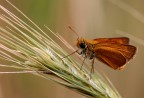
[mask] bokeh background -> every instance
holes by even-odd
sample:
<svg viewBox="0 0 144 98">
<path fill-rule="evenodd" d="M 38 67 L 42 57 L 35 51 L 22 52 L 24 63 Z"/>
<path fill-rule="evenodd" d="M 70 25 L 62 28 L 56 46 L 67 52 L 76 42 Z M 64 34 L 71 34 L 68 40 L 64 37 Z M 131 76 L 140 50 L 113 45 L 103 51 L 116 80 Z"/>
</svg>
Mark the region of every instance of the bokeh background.
<svg viewBox="0 0 144 98">
<path fill-rule="evenodd" d="M 85 38 L 92 39 L 102 37 L 116 37 L 125 36 L 130 38 L 131 44 L 135 45 L 138 49 L 138 51 L 134 59 L 129 62 L 124 70 L 120 71 L 116 71 L 106 66 L 98 61 L 96 61 L 95 66 L 96 70 L 103 72 L 107 75 L 122 96 L 124 98 L 143 98 L 144 88 L 144 56 L 144 11 L 143 0 L 9 0 L 31 19 L 43 29 L 44 23 L 49 27 L 55 32 L 57 32 L 67 40 L 70 44 L 74 46 L 77 36 L 66 27 L 70 26 L 76 30 L 80 36 Z M 75 92 L 70 90 L 55 83 L 33 75 L 31 74 L 0 74 L 0 98 L 84 98 L 84 97 Z M 11 9 L 9 5 L 3 0 L 0 0 L 0 4 L 4 6 L 14 13 L 19 16 L 19 14 L 15 10 Z M 12 68 L 6 68 L 0 67 L 0 71 L 12 71 L 17 70 Z"/>
</svg>

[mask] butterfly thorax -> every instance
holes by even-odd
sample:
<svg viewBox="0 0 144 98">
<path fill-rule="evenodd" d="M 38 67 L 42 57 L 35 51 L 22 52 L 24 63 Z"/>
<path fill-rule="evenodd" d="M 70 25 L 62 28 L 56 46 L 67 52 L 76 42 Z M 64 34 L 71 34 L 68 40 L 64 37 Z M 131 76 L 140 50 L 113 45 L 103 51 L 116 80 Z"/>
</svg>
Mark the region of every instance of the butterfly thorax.
<svg viewBox="0 0 144 98">
<path fill-rule="evenodd" d="M 95 57 L 94 48 L 94 47 L 96 43 L 94 41 L 85 39 L 84 38 L 80 38 L 79 40 L 78 38 L 77 47 L 82 50 L 81 51 L 79 54 L 83 55 L 87 58 L 93 59 Z"/>
</svg>

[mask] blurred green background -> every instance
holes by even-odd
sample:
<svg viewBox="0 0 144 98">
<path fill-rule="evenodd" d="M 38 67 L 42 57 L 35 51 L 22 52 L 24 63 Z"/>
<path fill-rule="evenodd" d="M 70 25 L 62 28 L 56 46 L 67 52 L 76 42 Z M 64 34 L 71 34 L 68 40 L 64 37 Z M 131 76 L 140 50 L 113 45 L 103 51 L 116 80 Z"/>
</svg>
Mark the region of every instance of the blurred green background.
<svg viewBox="0 0 144 98">
<path fill-rule="evenodd" d="M 24 13 L 32 20 L 42 28 L 45 24 L 49 27 L 55 32 L 57 32 L 63 36 L 71 45 L 75 46 L 76 36 L 66 27 L 70 26 L 76 30 L 80 36 L 85 38 L 92 39 L 102 37 L 113 37 L 126 36 L 130 38 L 132 44 L 139 48 L 136 57 L 131 61 L 127 65 L 125 69 L 121 71 L 116 71 L 106 66 L 98 61 L 96 61 L 95 66 L 96 70 L 103 72 L 108 76 L 119 92 L 123 98 L 142 98 L 144 89 L 144 73 L 143 69 L 144 59 L 143 61 L 144 55 L 144 9 L 142 0 L 84 0 L 9 0 Z M 0 74 L 0 98 L 84 98 L 84 97 L 74 92 L 55 83 L 33 75 L 31 74 Z M 19 14 L 8 5 L 4 0 L 0 0 L 0 4 L 4 6 L 14 13 L 19 16 Z M 0 71 L 11 71 L 16 70 L 11 68 L 6 68 L 0 67 Z M 67 51 L 70 53 L 72 51 Z"/>
</svg>

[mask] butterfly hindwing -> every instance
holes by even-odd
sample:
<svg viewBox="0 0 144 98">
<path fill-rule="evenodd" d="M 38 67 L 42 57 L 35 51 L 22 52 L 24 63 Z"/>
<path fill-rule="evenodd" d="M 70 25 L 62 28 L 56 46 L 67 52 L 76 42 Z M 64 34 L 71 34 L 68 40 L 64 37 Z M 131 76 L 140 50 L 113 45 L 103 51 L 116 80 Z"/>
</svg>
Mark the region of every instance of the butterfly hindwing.
<svg viewBox="0 0 144 98">
<path fill-rule="evenodd" d="M 110 43 L 100 43 L 96 45 L 94 49 L 96 55 L 96 59 L 97 58 L 101 61 L 114 69 L 122 69 L 127 62 L 132 58 L 133 58 L 134 55 L 136 51 L 136 47 L 129 45 L 116 44 Z"/>
</svg>

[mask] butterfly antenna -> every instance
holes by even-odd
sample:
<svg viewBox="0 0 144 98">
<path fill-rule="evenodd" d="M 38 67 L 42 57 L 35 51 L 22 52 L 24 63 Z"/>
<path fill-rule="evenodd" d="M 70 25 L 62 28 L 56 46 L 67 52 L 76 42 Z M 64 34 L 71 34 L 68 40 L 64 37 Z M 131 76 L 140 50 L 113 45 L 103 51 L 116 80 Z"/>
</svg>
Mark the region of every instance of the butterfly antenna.
<svg viewBox="0 0 144 98">
<path fill-rule="evenodd" d="M 79 40 L 79 36 L 74 29 L 70 26 L 67 27 L 72 31 L 73 31 L 73 34 L 74 32 L 77 36 Z"/>
</svg>

